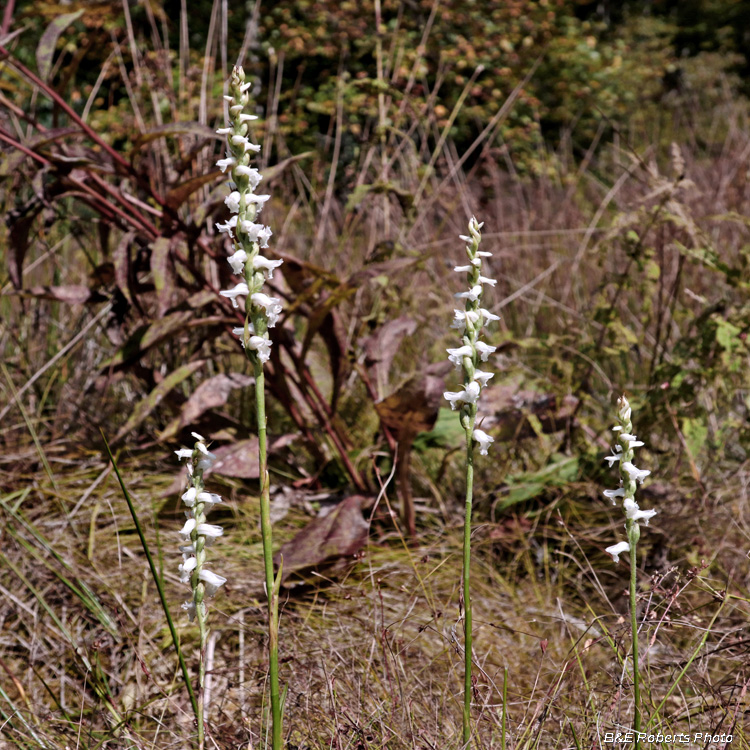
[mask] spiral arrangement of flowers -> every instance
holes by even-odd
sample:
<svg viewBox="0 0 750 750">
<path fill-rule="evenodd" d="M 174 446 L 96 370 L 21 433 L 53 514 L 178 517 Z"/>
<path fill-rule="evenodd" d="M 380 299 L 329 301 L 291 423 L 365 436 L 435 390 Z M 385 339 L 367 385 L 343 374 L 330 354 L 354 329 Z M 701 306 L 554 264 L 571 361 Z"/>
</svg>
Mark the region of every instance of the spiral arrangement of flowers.
<svg viewBox="0 0 750 750">
<path fill-rule="evenodd" d="M 479 339 L 484 324 L 499 320 L 498 316 L 481 306 L 484 285 L 496 286 L 496 280 L 482 275 L 483 258 L 492 257 L 490 252 L 479 250 L 482 224 L 472 217 L 469 223 L 469 236 L 459 236 L 465 242 L 468 264 L 456 266 L 454 271 L 467 274 L 468 291 L 458 293 L 454 296 L 465 301 L 465 309 L 455 309 L 452 327 L 458 330 L 462 336 L 461 347 L 447 349 L 449 359 L 459 370 L 463 368 L 463 389 L 455 392 L 448 391 L 443 394 L 453 409 L 460 408 L 460 420 L 466 436 L 466 496 L 464 526 L 462 591 L 463 597 L 464 639 L 464 683 L 463 736 L 464 748 L 471 746 L 472 651 L 472 608 L 470 590 L 471 534 L 473 492 L 474 444 L 478 444 L 481 454 L 486 456 L 493 438 L 476 426 L 478 402 L 482 390 L 494 374 L 478 369 L 478 360 L 485 362 L 496 349 Z"/>
<path fill-rule="evenodd" d="M 617 563 L 622 552 L 629 552 L 630 560 L 630 575 L 629 598 L 631 620 L 633 675 L 634 715 L 633 725 L 636 737 L 635 746 L 636 750 L 640 747 L 641 711 L 637 607 L 637 545 L 640 538 L 640 521 L 644 521 L 646 526 L 655 514 L 656 510 L 641 510 L 635 499 L 636 487 L 652 472 L 637 468 L 633 462 L 635 449 L 644 445 L 633 433 L 631 417 L 631 408 L 626 397 L 622 396 L 618 401 L 618 424 L 612 428 L 617 435 L 617 442 L 614 447 L 613 454 L 605 458 L 610 466 L 619 462 L 620 478 L 619 487 L 613 490 L 605 490 L 603 494 L 615 504 L 618 497 L 623 499 L 623 508 L 626 518 L 626 529 L 627 541 L 622 541 L 605 549 Z"/>
<path fill-rule="evenodd" d="M 636 487 L 652 472 L 639 469 L 634 465 L 634 449 L 645 445 L 632 433 L 631 408 L 626 397 L 622 396 L 618 401 L 618 424 L 611 429 L 618 435 L 612 455 L 605 457 L 610 466 L 619 462 L 620 472 L 619 488 L 612 490 L 605 490 L 603 494 L 615 504 L 617 498 L 623 498 L 623 508 L 626 518 L 626 528 L 628 539 L 606 548 L 606 552 L 612 556 L 615 562 L 619 562 L 619 555 L 624 552 L 633 552 L 640 537 L 639 521 L 644 521 L 646 526 L 657 511 L 653 510 L 641 510 L 635 499 Z"/>
<path fill-rule="evenodd" d="M 464 389 L 456 392 L 445 392 L 444 396 L 454 410 L 460 406 L 461 425 L 471 433 L 473 440 L 479 444 L 481 454 L 486 456 L 493 439 L 483 431 L 475 427 L 478 400 L 482 390 L 494 374 L 477 369 L 477 361 L 487 362 L 489 355 L 497 350 L 479 339 L 483 326 L 490 322 L 500 320 L 498 316 L 480 306 L 484 285 L 496 286 L 496 280 L 482 275 L 482 258 L 492 257 L 490 252 L 479 250 L 481 225 L 473 216 L 469 223 L 469 237 L 461 234 L 460 238 L 467 243 L 466 250 L 469 262 L 465 265 L 456 266 L 454 270 L 459 273 L 467 273 L 469 290 L 455 294 L 455 298 L 465 300 L 465 310 L 455 309 L 452 327 L 458 330 L 462 337 L 462 345 L 457 348 L 446 349 L 450 360 L 459 369 L 464 368 Z"/>
<path fill-rule="evenodd" d="M 233 240 L 234 251 L 228 260 L 234 274 L 241 275 L 244 279 L 232 289 L 220 292 L 238 308 L 237 297 L 245 297 L 245 326 L 234 328 L 254 369 L 255 381 L 255 406 L 258 434 L 260 486 L 260 509 L 266 592 L 268 603 L 268 624 L 269 678 L 272 733 L 270 745 L 274 750 L 282 748 L 282 717 L 278 658 L 279 628 L 278 607 L 283 561 L 282 557 L 278 573 L 274 574 L 273 536 L 270 512 L 270 481 L 267 465 L 267 420 L 265 406 L 265 385 L 264 364 L 270 360 L 272 343 L 268 331 L 277 324 L 282 311 L 281 300 L 263 291 L 264 283 L 273 277 L 274 271 L 282 264 L 282 260 L 272 260 L 262 254 L 272 235 L 270 228 L 258 222 L 258 216 L 270 196 L 254 193 L 263 178 L 257 168 L 249 166 L 252 156 L 260 151 L 260 147 L 248 139 L 249 123 L 258 118 L 244 111 L 249 105 L 248 90 L 251 84 L 245 82 L 245 73 L 241 67 L 235 67 L 232 72 L 228 97 L 229 125 L 216 131 L 227 138 L 227 157 L 216 162 L 221 170 L 231 174 L 230 193 L 224 201 L 232 215 L 227 221 L 216 225 L 221 233 L 226 233 Z"/>
<path fill-rule="evenodd" d="M 187 519 L 180 533 L 184 543 L 180 548 L 184 560 L 179 567 L 181 582 L 191 585 L 193 597 L 182 605 L 192 622 L 198 614 L 199 622 L 205 622 L 206 613 L 204 600 L 206 596 L 213 596 L 220 587 L 226 582 L 226 578 L 205 568 L 206 548 L 224 533 L 220 526 L 206 523 L 206 513 L 223 500 L 219 495 L 204 491 L 203 474 L 213 463 L 216 456 L 207 450 L 204 437 L 194 432 L 192 434 L 196 441 L 194 450 L 182 449 L 175 452 L 180 459 L 188 459 L 187 468 L 189 487 L 181 497 L 188 509 L 186 513 Z"/>
<path fill-rule="evenodd" d="M 273 273 L 284 261 L 269 259 L 261 254 L 261 250 L 266 248 L 273 231 L 256 220 L 269 196 L 254 193 L 263 178 L 258 169 L 250 166 L 251 157 L 260 151 L 260 145 L 254 144 L 248 139 L 249 123 L 257 116 L 243 112 L 249 103 L 248 90 L 251 84 L 245 82 L 245 73 L 241 67 L 234 67 L 230 84 L 230 95 L 224 97 L 229 105 L 229 125 L 216 131 L 227 138 L 227 157 L 216 162 L 223 173 L 229 171 L 231 178 L 231 191 L 224 202 L 233 215 L 225 222 L 216 224 L 217 230 L 228 235 L 234 241 L 234 253 L 227 259 L 234 274 L 243 276 L 244 280 L 230 290 L 222 291 L 221 295 L 230 299 L 234 307 L 238 307 L 237 297 L 245 297 L 246 320 L 244 326 L 233 329 L 254 362 L 256 357 L 262 365 L 270 359 L 271 343 L 267 330 L 274 327 L 282 310 L 280 298 L 270 296 L 262 291 L 265 281 L 273 277 Z"/>
</svg>

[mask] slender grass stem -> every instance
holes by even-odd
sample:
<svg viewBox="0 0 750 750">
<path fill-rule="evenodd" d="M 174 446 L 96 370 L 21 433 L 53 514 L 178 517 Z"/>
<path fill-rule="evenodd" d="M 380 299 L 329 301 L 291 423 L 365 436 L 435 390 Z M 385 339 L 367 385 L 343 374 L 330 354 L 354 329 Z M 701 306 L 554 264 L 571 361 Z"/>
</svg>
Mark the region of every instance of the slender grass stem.
<svg viewBox="0 0 750 750">
<path fill-rule="evenodd" d="M 629 593 L 631 616 L 632 640 L 633 675 L 634 713 L 635 750 L 639 750 L 640 744 L 639 736 L 641 729 L 641 712 L 640 689 L 639 659 L 638 638 L 637 607 L 637 563 L 636 544 L 631 542 L 630 551 L 630 582 Z M 627 524 L 628 537 L 631 537 L 634 521 L 628 519 Z"/>
<path fill-rule="evenodd" d="M 256 411 L 258 428 L 259 450 L 261 528 L 264 560 L 266 591 L 268 603 L 269 655 L 269 675 L 271 698 L 272 730 L 272 749 L 279 750 L 282 746 L 282 724 L 278 669 L 278 588 L 280 584 L 281 570 L 276 581 L 274 577 L 273 560 L 273 540 L 270 513 L 270 487 L 267 466 L 267 421 L 265 407 L 265 384 L 263 363 L 255 356 L 254 366 L 256 383 Z"/>
<path fill-rule="evenodd" d="M 473 425 L 473 419 L 471 428 L 466 431 L 467 446 L 466 461 L 466 497 L 464 527 L 463 554 L 463 577 L 465 665 L 464 684 L 463 737 L 464 748 L 469 748 L 471 740 L 471 714 L 472 680 L 472 610 L 470 594 L 471 531 L 473 492 L 473 476 L 474 472 L 473 457 L 473 441 L 472 437 Z"/>
<path fill-rule="evenodd" d="M 729 597 L 725 597 L 713 617 L 707 628 L 705 628 L 704 633 L 698 645 L 690 656 L 686 661 L 682 669 L 673 682 L 671 686 L 651 715 L 650 724 L 654 717 L 657 717 L 668 700 L 679 685 L 682 679 L 697 657 L 704 646 L 709 636 L 713 631 L 713 626 L 721 613 Z"/>
<path fill-rule="evenodd" d="M 506 738 L 507 716 L 507 696 L 508 674 L 508 668 L 505 666 L 504 673 L 502 703 L 501 743 L 501 750 L 506 750 Z"/>
</svg>

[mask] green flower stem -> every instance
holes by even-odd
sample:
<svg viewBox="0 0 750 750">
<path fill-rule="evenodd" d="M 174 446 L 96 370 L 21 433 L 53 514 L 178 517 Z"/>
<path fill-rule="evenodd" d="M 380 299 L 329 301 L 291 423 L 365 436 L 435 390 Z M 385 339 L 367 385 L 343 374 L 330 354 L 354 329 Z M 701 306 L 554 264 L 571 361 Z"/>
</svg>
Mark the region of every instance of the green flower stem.
<svg viewBox="0 0 750 750">
<path fill-rule="evenodd" d="M 617 442 L 612 455 L 607 457 L 610 464 L 619 463 L 620 485 L 617 489 L 605 491 L 604 495 L 615 503 L 621 496 L 626 519 L 626 530 L 627 540 L 608 547 L 606 551 L 611 554 L 615 562 L 619 562 L 619 554 L 628 550 L 630 558 L 630 573 L 629 602 L 631 618 L 633 671 L 634 714 L 635 750 L 639 750 L 640 746 L 639 736 L 641 729 L 641 708 L 637 608 L 637 545 L 640 538 L 640 527 L 638 521 L 643 520 L 647 526 L 649 521 L 657 512 L 654 510 L 642 510 L 635 501 L 636 487 L 652 472 L 639 469 L 634 465 L 634 448 L 645 445 L 633 433 L 633 427 L 631 418 L 632 410 L 625 395 L 618 399 L 618 424 L 613 429 L 617 434 Z"/>
<path fill-rule="evenodd" d="M 465 242 L 468 264 L 456 266 L 453 271 L 466 274 L 469 290 L 455 295 L 457 299 L 465 300 L 465 310 L 454 310 L 454 322 L 452 326 L 462 332 L 462 347 L 446 349 L 450 360 L 456 366 L 463 369 L 463 391 L 445 392 L 444 396 L 451 404 L 452 410 L 460 405 L 460 422 L 466 436 L 466 494 L 464 528 L 462 586 L 464 629 L 464 700 L 462 720 L 464 750 L 471 747 L 471 705 L 473 692 L 472 675 L 472 612 L 470 587 L 471 541 L 474 465 L 474 442 L 479 444 L 481 454 L 486 455 L 489 444 L 494 440 L 480 429 L 475 429 L 477 417 L 477 403 L 481 390 L 493 375 L 476 369 L 478 359 L 485 361 L 495 349 L 478 339 L 485 323 L 499 318 L 481 307 L 482 288 L 484 284 L 496 285 L 496 281 L 482 275 L 482 258 L 491 256 L 489 252 L 479 250 L 481 225 L 473 216 L 469 223 L 469 236 L 459 236 Z"/>
<path fill-rule="evenodd" d="M 466 456 L 466 493 L 463 550 L 463 586 L 464 608 L 464 634 L 465 664 L 464 687 L 463 728 L 463 748 L 470 748 L 471 737 L 472 662 L 472 611 L 470 593 L 471 530 L 473 493 L 473 477 L 474 471 L 472 434 L 474 425 L 474 415 L 465 419 L 470 425 L 466 430 L 467 451 Z M 472 411 L 476 412 L 475 406 Z"/>
<path fill-rule="evenodd" d="M 245 305 L 246 316 L 244 329 L 234 329 L 240 336 L 248 359 L 253 366 L 256 391 L 255 395 L 259 448 L 260 506 L 266 592 L 268 607 L 269 660 L 272 724 L 272 749 L 279 750 L 282 746 L 282 719 L 278 669 L 278 596 L 281 580 L 281 568 L 274 579 L 273 542 L 270 508 L 270 485 L 267 464 L 267 423 L 265 399 L 264 363 L 270 359 L 271 343 L 268 332 L 276 323 L 282 308 L 280 299 L 267 295 L 262 291 L 266 277 L 271 278 L 274 270 L 282 262 L 268 259 L 261 254 L 261 248 L 266 248 L 272 233 L 269 228 L 255 223 L 262 206 L 271 196 L 253 193 L 262 178 L 258 170 L 249 166 L 252 153 L 257 153 L 260 148 L 248 140 L 248 122 L 258 118 L 243 111 L 249 104 L 245 74 L 241 67 L 235 67 L 232 73 L 229 101 L 230 126 L 216 131 L 227 136 L 228 157 L 217 162 L 222 172 L 231 168 L 233 187 L 225 202 L 234 216 L 225 224 L 217 224 L 218 229 L 233 238 L 235 251 L 228 260 L 235 275 L 243 271 L 244 282 L 220 294 L 231 299 L 235 308 L 237 295 L 246 296 Z"/>
<path fill-rule="evenodd" d="M 638 641 L 637 606 L 636 590 L 637 586 L 637 560 L 636 551 L 639 534 L 639 527 L 634 521 L 628 520 L 626 524 L 627 534 L 630 544 L 630 583 L 629 594 L 631 614 L 633 671 L 634 712 L 635 750 L 639 750 L 640 745 L 639 736 L 641 728 L 639 657 Z"/>
<path fill-rule="evenodd" d="M 281 568 L 276 581 L 274 577 L 273 560 L 273 542 L 270 512 L 270 486 L 267 465 L 267 421 L 265 409 L 265 385 L 263 364 L 257 357 L 253 357 L 256 385 L 256 409 L 259 444 L 259 457 L 261 526 L 265 571 L 266 591 L 268 603 L 269 655 L 269 671 L 271 698 L 272 728 L 272 749 L 279 750 L 282 746 L 282 723 L 278 668 L 278 589 L 281 579 Z"/>
<path fill-rule="evenodd" d="M 196 618 L 198 622 L 200 639 L 198 690 L 198 744 L 199 750 L 203 750 L 205 745 L 205 726 L 204 722 L 205 710 L 204 692 L 205 688 L 205 658 L 209 629 L 207 623 L 207 612 L 205 607 L 202 603 L 205 595 L 205 585 L 200 581 L 199 576 L 205 557 L 205 538 L 198 535 L 195 528 L 191 534 L 191 539 L 195 547 L 198 564 L 192 574 L 192 583 L 194 590 L 194 601 L 196 605 Z M 196 468 L 194 472 L 193 486 L 198 494 L 203 491 L 203 470 Z M 206 519 L 204 512 L 205 504 L 196 502 L 195 511 L 196 524 L 204 523 Z"/>
</svg>

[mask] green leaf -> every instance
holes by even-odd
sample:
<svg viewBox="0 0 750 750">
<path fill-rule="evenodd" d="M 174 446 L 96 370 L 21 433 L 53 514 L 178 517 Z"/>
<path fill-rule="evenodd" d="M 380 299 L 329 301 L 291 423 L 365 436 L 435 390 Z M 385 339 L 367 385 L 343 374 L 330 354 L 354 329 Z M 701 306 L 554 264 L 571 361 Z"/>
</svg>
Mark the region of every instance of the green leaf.
<svg viewBox="0 0 750 750">
<path fill-rule="evenodd" d="M 690 456 L 693 460 L 700 454 L 706 443 L 708 435 L 707 425 L 700 419 L 696 418 L 684 418 L 681 425 L 683 434 Z"/>
<path fill-rule="evenodd" d="M 514 476 L 509 478 L 508 494 L 498 507 L 499 510 L 504 510 L 518 503 L 542 495 L 547 488 L 564 486 L 574 481 L 578 477 L 579 465 L 578 458 L 554 454 L 550 464 L 538 471 Z"/>
<path fill-rule="evenodd" d="M 42 80 L 46 80 L 50 72 L 52 66 L 52 62 L 57 42 L 60 36 L 66 28 L 83 15 L 85 10 L 81 9 L 71 13 L 61 15 L 54 19 L 47 27 L 40 40 L 36 50 L 36 55 L 37 67 L 39 75 Z"/>
<path fill-rule="evenodd" d="M 441 407 L 434 428 L 430 431 L 421 433 L 414 439 L 413 447 L 414 451 L 423 452 L 429 448 L 437 447 L 451 449 L 458 447 L 465 441 L 465 433 L 456 412 L 446 407 Z"/>
<path fill-rule="evenodd" d="M 716 318 L 717 327 L 716 334 L 716 341 L 727 351 L 731 351 L 737 348 L 741 340 L 740 338 L 741 330 L 728 321 L 721 318 Z"/>
<path fill-rule="evenodd" d="M 144 422 L 169 392 L 204 365 L 206 360 L 199 360 L 184 365 L 169 375 L 151 391 L 151 393 L 136 406 L 126 424 L 119 430 L 112 443 L 118 442 L 130 432 Z"/>
</svg>

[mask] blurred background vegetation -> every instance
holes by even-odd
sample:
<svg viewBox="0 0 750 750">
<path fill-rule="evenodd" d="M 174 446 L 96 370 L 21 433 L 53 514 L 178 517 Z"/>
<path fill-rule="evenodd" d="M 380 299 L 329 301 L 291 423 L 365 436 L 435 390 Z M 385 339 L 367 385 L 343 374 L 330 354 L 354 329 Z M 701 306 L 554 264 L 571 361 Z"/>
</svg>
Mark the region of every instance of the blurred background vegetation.
<svg viewBox="0 0 750 750">
<path fill-rule="evenodd" d="M 324 704 L 333 690 L 316 650 L 339 653 L 349 675 L 365 673 L 373 692 L 361 701 L 351 746 L 422 747 L 406 705 L 415 701 L 428 739 L 443 748 L 457 717 L 446 681 L 460 662 L 441 616 L 456 609 L 455 570 L 461 490 L 460 429 L 440 397 L 457 376 L 442 364 L 456 337 L 449 329 L 460 240 L 472 213 L 485 222 L 483 245 L 494 253 L 492 311 L 501 314 L 483 427 L 497 438 L 493 458 L 479 466 L 477 560 L 486 666 L 477 698 L 487 720 L 487 747 L 497 740 L 498 671 L 514 666 L 515 739 L 554 747 L 569 729 L 594 742 L 598 708 L 620 705 L 617 622 L 623 578 L 604 553 L 622 522 L 600 493 L 615 483 L 605 464 L 615 397 L 626 390 L 653 480 L 643 493 L 660 514 L 642 539 L 648 637 L 659 635 L 652 687 L 656 696 L 702 637 L 703 615 L 732 590 L 716 630 L 718 656 L 694 674 L 673 725 L 700 719 L 720 729 L 747 709 L 733 702 L 748 646 L 736 636 L 747 620 L 749 377 L 750 3 L 745 0 L 543 1 L 403 0 L 275 3 L 193 0 L 135 2 L 7 2 L 0 41 L 0 446 L 0 487 L 6 523 L 2 586 L 22 591 L 2 619 L 6 671 L 22 674 L 7 702 L 50 747 L 77 725 L 65 684 L 91 678 L 83 711 L 95 741 L 118 736 L 97 712 L 104 705 L 136 734 L 151 739 L 150 702 L 172 689 L 158 614 L 122 561 L 139 557 L 125 505 L 108 482 L 99 429 L 117 446 L 156 540 L 160 524 L 175 522 L 176 472 L 165 459 L 196 430 L 210 438 L 223 459 L 212 479 L 231 501 L 232 527 L 222 542 L 231 578 L 223 605 L 239 632 L 260 639 L 257 517 L 257 451 L 246 362 L 230 330 L 241 318 L 217 292 L 230 284 L 224 239 L 213 226 L 226 218 L 227 180 L 213 166 L 222 153 L 223 95 L 231 66 L 241 61 L 251 81 L 267 204 L 262 218 L 273 228 L 272 252 L 285 260 L 273 289 L 286 303 L 269 367 L 271 451 L 279 539 L 289 543 L 323 504 L 353 491 L 372 526 L 366 561 L 356 556 L 348 583 L 319 594 L 348 630 L 318 645 L 327 614 L 316 599 L 290 598 L 285 612 L 298 666 L 289 710 L 311 728 L 298 747 L 325 747 L 342 722 L 302 699 L 313 694 Z M 215 679 L 226 704 L 216 730 L 228 742 L 256 740 L 263 687 L 262 651 L 232 634 Z M 401 549 L 390 512 L 374 499 L 398 458 L 391 503 L 417 503 L 417 540 Z M 47 639 L 26 669 L 40 608 L 53 612 L 59 601 L 74 623 L 64 639 Z M 139 616 L 149 625 L 148 680 L 130 657 L 129 629 Z M 575 629 L 602 605 L 608 611 L 592 649 Z M 294 562 L 302 573 L 338 557 L 327 549 Z M 660 628 L 683 595 L 685 630 Z M 59 724 L 39 726 L 30 703 L 40 697 Z M 560 689 L 572 656 L 584 667 L 570 691 Z M 168 580 L 178 595 L 170 541 L 163 552 Z M 423 595 L 431 613 L 420 621 L 406 612 Z M 361 684 L 341 685 L 341 701 L 356 703 Z M 378 630 L 373 636 L 359 618 L 359 595 Z M 353 522 L 343 548 L 367 544 Z M 402 694 L 376 675 L 403 675 Z M 30 733 L 16 718 L 9 723 L 16 739 Z M 420 565 L 429 565 L 432 590 L 421 581 Z M 565 599 L 565 614 L 549 610 L 556 598 Z"/>
</svg>

